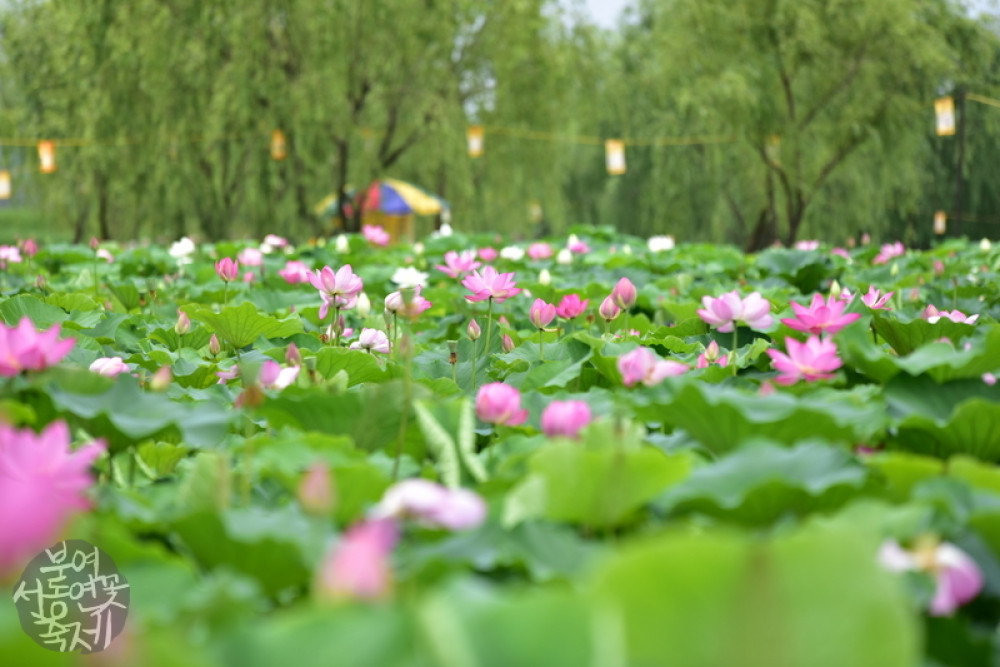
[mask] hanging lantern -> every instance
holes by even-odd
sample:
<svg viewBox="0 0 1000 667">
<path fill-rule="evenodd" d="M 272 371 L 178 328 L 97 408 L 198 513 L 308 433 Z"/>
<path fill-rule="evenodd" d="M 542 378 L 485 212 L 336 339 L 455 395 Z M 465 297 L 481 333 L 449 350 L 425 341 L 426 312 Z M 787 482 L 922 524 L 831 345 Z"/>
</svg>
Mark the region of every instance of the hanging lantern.
<svg viewBox="0 0 1000 667">
<path fill-rule="evenodd" d="M 38 152 L 40 164 L 40 171 L 47 174 L 56 172 L 55 151 L 55 142 L 47 140 L 38 142 Z"/>
<path fill-rule="evenodd" d="M 484 149 L 484 127 L 477 125 L 467 127 L 467 139 L 468 153 L 470 157 L 475 158 L 482 156 Z"/>
<path fill-rule="evenodd" d="M 274 129 L 271 134 L 270 153 L 273 160 L 278 161 L 284 160 L 287 156 L 287 152 L 286 137 L 282 130 L 278 129 Z"/>
<path fill-rule="evenodd" d="M 934 233 L 938 235 L 943 235 L 946 231 L 946 223 L 947 217 L 945 211 L 936 211 L 934 215 L 933 228 Z"/>
<path fill-rule="evenodd" d="M 606 164 L 607 172 L 612 175 L 620 175 L 626 173 L 625 143 L 620 140 L 608 140 L 605 142 L 606 156 Z"/>
<path fill-rule="evenodd" d="M 10 199 L 11 195 L 11 175 L 9 170 L 0 170 L 0 199 L 5 200 Z"/>
<path fill-rule="evenodd" d="M 936 126 L 936 132 L 938 136 L 950 136 L 955 134 L 955 117 L 954 102 L 952 96 L 947 96 L 935 100 Z"/>
</svg>

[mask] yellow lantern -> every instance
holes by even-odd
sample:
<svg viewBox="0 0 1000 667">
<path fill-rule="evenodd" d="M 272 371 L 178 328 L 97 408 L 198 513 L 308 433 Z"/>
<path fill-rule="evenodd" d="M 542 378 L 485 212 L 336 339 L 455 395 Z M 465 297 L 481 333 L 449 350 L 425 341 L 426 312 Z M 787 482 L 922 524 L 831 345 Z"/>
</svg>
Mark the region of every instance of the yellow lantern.
<svg viewBox="0 0 1000 667">
<path fill-rule="evenodd" d="M 936 211 L 934 215 L 933 226 L 933 230 L 935 234 L 940 235 L 945 234 L 946 230 L 946 224 L 947 216 L 945 211 Z"/>
<path fill-rule="evenodd" d="M 270 153 L 273 160 L 278 161 L 284 160 L 287 156 L 287 147 L 285 134 L 279 129 L 274 129 L 271 134 Z"/>
<path fill-rule="evenodd" d="M 625 143 L 620 140 L 608 140 L 605 142 L 606 156 L 606 168 L 608 173 L 612 175 L 620 175 L 626 173 Z"/>
<path fill-rule="evenodd" d="M 47 174 L 56 172 L 55 149 L 55 142 L 48 140 L 38 142 L 38 152 L 40 164 L 40 171 Z"/>
<path fill-rule="evenodd" d="M 935 100 L 936 126 L 936 131 L 938 136 L 950 136 L 955 134 L 955 117 L 954 102 L 952 96 L 947 96 Z"/>
<path fill-rule="evenodd" d="M 6 200 L 11 198 L 11 175 L 9 170 L 0 170 L 0 199 Z"/>
</svg>

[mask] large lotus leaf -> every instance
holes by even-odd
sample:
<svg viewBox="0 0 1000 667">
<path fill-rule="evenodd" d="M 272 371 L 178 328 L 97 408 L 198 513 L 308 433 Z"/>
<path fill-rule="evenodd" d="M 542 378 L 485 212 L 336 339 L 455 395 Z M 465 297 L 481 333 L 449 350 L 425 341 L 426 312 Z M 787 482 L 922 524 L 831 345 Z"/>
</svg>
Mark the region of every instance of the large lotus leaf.
<svg viewBox="0 0 1000 667">
<path fill-rule="evenodd" d="M 504 510 L 504 525 L 512 526 L 526 519 L 543 518 L 598 527 L 619 525 L 633 512 L 669 487 L 687 476 L 693 462 L 687 454 L 667 455 L 652 447 L 627 451 L 621 448 L 585 449 L 572 442 L 556 442 L 534 454 L 529 462 L 530 473 L 507 497 Z"/>
<path fill-rule="evenodd" d="M 865 459 L 870 468 L 878 473 L 885 494 L 894 501 L 901 502 L 908 500 L 914 488 L 925 480 L 944 474 L 944 464 L 941 460 L 931 457 L 900 451 L 879 452 Z"/>
<path fill-rule="evenodd" d="M 802 294 L 809 294 L 818 290 L 823 279 L 827 277 L 830 261 L 827 255 L 816 252 L 791 249 L 767 249 L 758 255 L 754 264 L 756 268 L 760 270 L 762 275 L 780 277 L 799 290 Z"/>
<path fill-rule="evenodd" d="M 172 522 L 171 528 L 202 566 L 210 569 L 222 566 L 231 567 L 255 579 L 266 593 L 274 595 L 286 588 L 305 586 L 310 582 L 314 565 L 321 557 L 326 531 L 322 524 L 310 520 L 301 514 L 293 504 L 285 507 L 267 510 L 255 507 L 230 509 L 221 514 L 202 512 L 186 515 Z"/>
<path fill-rule="evenodd" d="M 889 354 L 871 340 L 869 331 L 861 327 L 848 327 L 836 337 L 844 362 L 880 382 L 885 383 L 901 372 L 914 376 L 925 373 L 937 382 L 941 383 L 957 379 L 980 378 L 982 374 L 1000 369 L 1000 327 L 994 326 L 989 328 L 985 335 L 968 341 L 968 350 L 964 345 L 956 346 L 948 342 L 933 342 L 923 345 L 904 357 L 900 357 Z"/>
<path fill-rule="evenodd" d="M 726 520 L 763 525 L 787 515 L 802 516 L 811 512 L 831 510 L 842 505 L 863 489 L 867 476 L 867 470 L 845 450 L 816 442 L 803 443 L 791 448 L 760 442 L 751 441 L 738 450 L 715 462 L 698 468 L 684 481 L 665 492 L 655 503 L 660 508 L 679 513 L 693 512 L 706 514 Z"/>
<path fill-rule="evenodd" d="M 192 319 L 206 323 L 220 338 L 238 348 L 244 348 L 263 336 L 270 338 L 283 338 L 302 332 L 302 322 L 297 316 L 281 320 L 261 314 L 252 303 L 245 302 L 237 306 L 227 306 L 219 314 L 208 308 L 188 305 L 181 308 Z"/>
<path fill-rule="evenodd" d="M 18 295 L 0 302 L 0 318 L 8 325 L 15 325 L 24 317 L 28 317 L 37 329 L 46 330 L 54 324 L 63 322 L 68 319 L 67 313 L 57 306 L 51 305 L 44 302 L 36 297 L 28 295 Z"/>
<path fill-rule="evenodd" d="M 885 387 L 885 395 L 891 414 L 898 418 L 898 426 L 891 443 L 900 448 L 945 458 L 954 454 L 967 454 L 988 461 L 1000 461 L 1000 389 L 975 380 L 957 381 L 939 385 L 926 377 L 912 378 L 898 375 Z"/>
<path fill-rule="evenodd" d="M 331 378 L 340 371 L 346 372 L 348 376 L 348 386 L 369 382 L 384 382 L 392 376 L 389 370 L 379 363 L 373 354 L 358 350 L 331 347 L 327 347 L 316 353 L 316 371 L 324 378 Z"/>
<path fill-rule="evenodd" d="M 889 316 L 876 311 L 873 315 L 873 323 L 878 334 L 900 355 L 908 355 L 921 346 L 944 337 L 956 343 L 975 332 L 976 327 L 971 324 L 957 323 L 945 318 L 933 323 L 919 317 L 911 320 L 898 316 Z"/>
<path fill-rule="evenodd" d="M 622 613 L 628 664 L 770 667 L 844 667 L 909 667 L 919 663 L 920 640 L 918 618 L 897 577 L 880 568 L 876 559 L 878 542 L 846 525 L 824 528 L 810 527 L 778 540 L 760 542 L 737 534 L 668 535 L 628 546 L 597 572 L 594 582 L 596 603 Z"/>
<path fill-rule="evenodd" d="M 438 573 L 441 565 L 465 565 L 480 571 L 502 568 L 524 568 L 534 581 L 546 581 L 556 578 L 567 580 L 584 572 L 606 549 L 603 545 L 583 538 L 572 526 L 541 521 L 524 522 L 512 528 L 505 528 L 497 521 L 489 519 L 476 529 L 454 533 L 443 539 L 431 542 L 410 541 L 400 544 L 397 550 L 398 573 L 402 576 L 418 576 L 425 571 L 432 577 Z"/>
<path fill-rule="evenodd" d="M 245 624 L 218 642 L 225 664 L 246 667 L 271 667 L 285 664 L 300 667 L 326 667 L 332 664 L 341 667 L 416 667 L 421 664 L 414 655 L 418 637 L 412 621 L 400 605 L 363 605 L 328 606 L 302 605 L 259 618 L 257 622 Z"/>
<path fill-rule="evenodd" d="M 51 383 L 46 392 L 56 413 L 80 424 L 93 436 L 106 438 L 112 450 L 119 450 L 147 438 L 183 443 L 195 447 L 210 447 L 218 445 L 228 432 L 232 417 L 231 408 L 220 400 L 185 403 L 171 400 L 166 394 L 143 391 L 134 377 L 124 374 L 117 377 L 110 387 L 99 381 L 105 379 L 94 375 L 95 381 L 84 377 L 69 384 L 63 382 Z"/>
<path fill-rule="evenodd" d="M 369 451 L 384 449 L 395 455 L 400 430 L 404 427 L 404 452 L 422 461 L 425 451 L 424 440 L 415 418 L 411 413 L 403 425 L 404 410 L 413 410 L 407 405 L 405 391 L 400 381 L 391 381 L 387 383 L 358 386 L 343 394 L 333 395 L 314 389 L 290 387 L 264 402 L 257 410 L 260 415 L 267 418 L 272 427 L 292 426 L 303 430 L 336 435 L 351 435 L 359 448 Z M 421 385 L 413 385 L 413 400 L 430 398 L 429 391 Z"/>
<path fill-rule="evenodd" d="M 623 647 L 608 642 L 607 637 L 618 629 L 609 625 L 618 619 L 603 617 L 576 594 L 568 590 L 547 589 L 502 592 L 452 586 L 425 598 L 418 613 L 422 632 L 434 664 L 447 666 L 506 667 L 514 665 L 543 665 L 547 667 L 575 667 L 581 665 L 624 664 Z"/>
<path fill-rule="evenodd" d="M 736 448 L 743 442 L 755 436 L 763 437 L 779 443 L 792 444 L 810 438 L 849 444 L 869 441 L 872 435 L 882 430 L 886 423 L 885 411 L 874 387 L 858 387 L 850 391 L 820 390 L 799 396 L 784 392 L 768 395 L 752 394 L 730 387 L 683 381 L 676 384 L 666 382 L 656 387 L 634 391 L 628 397 L 640 418 L 655 422 L 665 422 L 683 430 L 714 452 L 719 453 Z"/>
</svg>

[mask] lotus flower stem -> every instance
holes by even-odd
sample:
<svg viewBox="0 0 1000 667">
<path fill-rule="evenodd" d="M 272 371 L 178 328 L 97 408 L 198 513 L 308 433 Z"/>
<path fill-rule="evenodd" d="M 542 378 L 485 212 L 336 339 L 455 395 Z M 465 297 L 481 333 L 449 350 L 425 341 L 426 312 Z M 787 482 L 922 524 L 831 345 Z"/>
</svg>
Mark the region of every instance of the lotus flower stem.
<svg viewBox="0 0 1000 667">
<path fill-rule="evenodd" d="M 472 362 L 472 389 L 474 393 L 477 388 L 477 378 L 476 374 L 477 356 L 477 340 L 472 340 L 473 347 Z"/>
<path fill-rule="evenodd" d="M 543 329 L 539 328 L 539 357 L 540 361 L 544 361 L 543 347 L 544 343 L 543 339 L 544 333 Z"/>
<path fill-rule="evenodd" d="M 737 363 L 738 331 L 738 327 L 734 322 L 733 329 L 733 341 L 731 353 L 730 365 L 732 368 L 732 374 L 735 378 L 738 372 Z"/>
<path fill-rule="evenodd" d="M 228 282 L 224 282 L 224 307 L 228 305 Z"/>
<path fill-rule="evenodd" d="M 487 330 L 486 341 L 484 352 L 488 359 L 491 348 L 492 321 L 493 299 L 491 295 L 488 300 Z"/>
<path fill-rule="evenodd" d="M 393 467 L 392 479 L 393 483 L 398 479 L 400 462 L 412 404 L 412 361 L 413 343 L 409 340 L 411 331 L 407 330 L 403 335 L 403 350 L 405 371 L 403 376 L 404 400 L 397 439 L 397 445 Z"/>
</svg>

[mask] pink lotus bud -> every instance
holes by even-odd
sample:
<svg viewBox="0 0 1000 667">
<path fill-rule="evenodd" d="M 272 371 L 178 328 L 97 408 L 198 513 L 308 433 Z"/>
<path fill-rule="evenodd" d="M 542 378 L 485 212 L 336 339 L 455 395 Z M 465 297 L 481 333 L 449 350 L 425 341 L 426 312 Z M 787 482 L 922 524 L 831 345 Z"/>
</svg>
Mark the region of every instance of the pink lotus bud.
<svg viewBox="0 0 1000 667">
<path fill-rule="evenodd" d="M 618 282 L 613 289 L 610 295 L 614 303 L 623 310 L 627 310 L 634 306 L 637 299 L 637 290 L 633 283 L 627 278 L 623 277 Z"/>
<path fill-rule="evenodd" d="M 297 346 L 291 342 L 286 350 L 285 360 L 288 365 L 298 366 L 302 364 L 302 358 L 301 353 Z"/>
<path fill-rule="evenodd" d="M 481 336 L 481 329 L 475 319 L 470 319 L 467 329 L 467 333 L 470 340 L 477 341 Z"/>
<path fill-rule="evenodd" d="M 152 375 L 150 382 L 150 389 L 158 392 L 165 391 L 169 386 L 172 380 L 172 374 L 169 366 L 163 366 Z"/>
<path fill-rule="evenodd" d="M 935 260 L 933 264 L 933 270 L 935 275 L 939 276 L 943 274 L 945 270 L 945 266 L 941 260 Z"/>
<path fill-rule="evenodd" d="M 243 282 L 248 283 L 253 283 L 256 279 L 256 274 L 251 271 L 246 271 L 243 276 Z"/>
<path fill-rule="evenodd" d="M 310 466 L 301 480 L 297 490 L 297 496 L 300 504 L 307 513 L 318 516 L 328 515 L 335 507 L 335 493 L 330 470 L 326 463 L 319 461 Z"/>
<path fill-rule="evenodd" d="M 175 332 L 179 335 L 183 335 L 189 333 L 191 329 L 191 321 L 188 315 L 184 311 L 178 310 L 178 318 L 174 328 Z"/>
<path fill-rule="evenodd" d="M 576 400 L 568 401 L 552 401 L 543 412 L 541 418 L 541 426 L 544 433 L 551 438 L 562 436 L 576 439 L 579 435 L 580 430 L 589 424 L 592 418 L 591 411 L 587 402 Z"/>
<path fill-rule="evenodd" d="M 39 274 L 36 279 L 35 284 L 37 288 L 41 290 L 45 290 L 47 286 L 47 281 L 44 275 Z"/>
<path fill-rule="evenodd" d="M 323 559 L 316 584 L 316 595 L 322 599 L 340 600 L 347 599 L 373 600 L 385 597 L 389 594 L 392 584 L 392 574 L 389 556 L 398 538 L 398 525 L 394 519 L 375 519 L 361 522 L 350 528 L 331 552 Z"/>
<path fill-rule="evenodd" d="M 209 351 L 213 356 L 218 355 L 221 351 L 221 346 L 217 335 L 213 333 L 211 336 L 209 343 Z"/>
<path fill-rule="evenodd" d="M 38 251 L 38 247 L 36 241 L 33 239 L 27 239 L 23 244 L 23 250 L 24 254 L 30 258 L 36 255 Z"/>
<path fill-rule="evenodd" d="M 89 371 L 108 377 L 114 377 L 121 373 L 130 371 L 129 366 L 123 361 L 121 357 L 103 357 L 95 360 L 89 367 Z"/>
<path fill-rule="evenodd" d="M 528 411 L 520 408 L 521 398 L 520 392 L 514 387 L 503 383 L 496 382 L 485 385 L 479 389 L 476 399 L 476 408 L 477 416 L 484 422 L 514 426 L 522 423 L 527 419 Z"/>
<path fill-rule="evenodd" d="M 225 282 L 233 282 L 239 275 L 239 263 L 229 258 L 224 258 L 215 263 L 215 269 L 218 276 Z"/>
<path fill-rule="evenodd" d="M 543 329 L 549 325 L 556 316 L 556 306 L 547 303 L 541 299 L 536 299 L 530 308 L 529 313 L 529 319 L 534 326 L 539 329 Z"/>
<path fill-rule="evenodd" d="M 256 248 L 248 248 L 243 249 L 238 255 L 237 258 L 238 263 L 243 265 L 252 267 L 261 266 L 263 262 L 263 256 L 262 251 Z"/>
<path fill-rule="evenodd" d="M 89 243 L 90 248 L 95 251 L 97 250 L 100 244 L 100 243 L 99 239 L 95 236 L 96 237 L 92 237 Z"/>
<path fill-rule="evenodd" d="M 502 344 L 502 349 L 504 353 L 510 353 L 515 347 L 514 342 L 510 335 L 504 333 L 501 340 Z"/>
<path fill-rule="evenodd" d="M 602 318 L 609 322 L 617 318 L 621 313 L 621 308 L 614 302 L 613 298 L 609 295 L 602 302 L 599 308 L 599 313 Z"/>
</svg>

